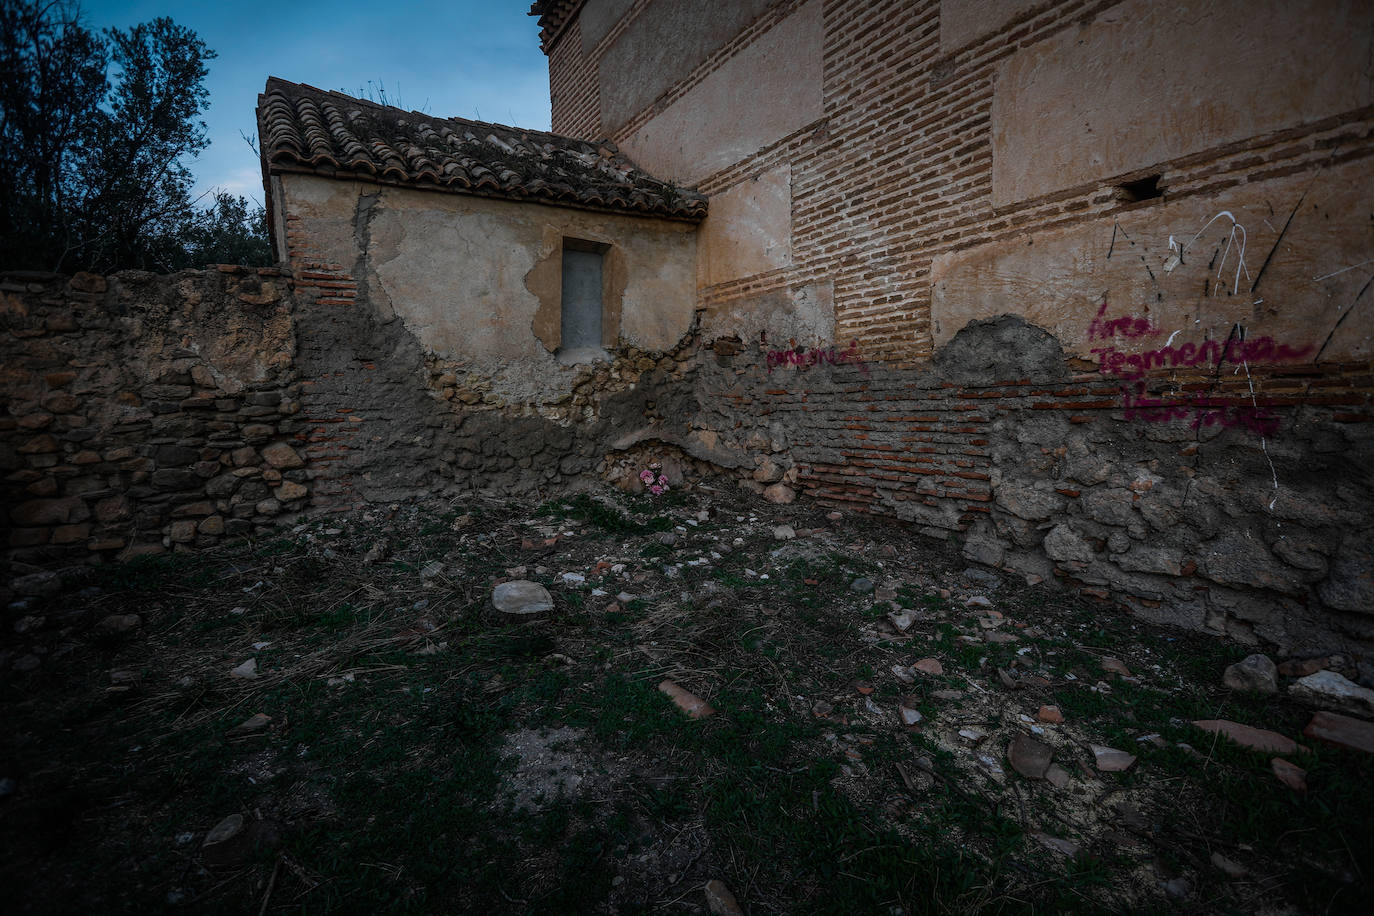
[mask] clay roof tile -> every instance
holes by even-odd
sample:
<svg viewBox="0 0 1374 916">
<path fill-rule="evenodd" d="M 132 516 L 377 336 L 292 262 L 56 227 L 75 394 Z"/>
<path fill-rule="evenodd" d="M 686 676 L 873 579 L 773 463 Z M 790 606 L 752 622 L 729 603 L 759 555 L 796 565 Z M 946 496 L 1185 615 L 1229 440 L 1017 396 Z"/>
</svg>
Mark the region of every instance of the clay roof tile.
<svg viewBox="0 0 1374 916">
<path fill-rule="evenodd" d="M 441 119 L 270 77 L 257 109 L 263 161 L 268 171 L 303 171 L 460 193 L 475 193 L 595 209 L 654 215 L 697 222 L 707 214 L 706 196 L 657 181 L 638 169 L 609 144 L 595 144 L 558 135 L 457 118 Z"/>
</svg>

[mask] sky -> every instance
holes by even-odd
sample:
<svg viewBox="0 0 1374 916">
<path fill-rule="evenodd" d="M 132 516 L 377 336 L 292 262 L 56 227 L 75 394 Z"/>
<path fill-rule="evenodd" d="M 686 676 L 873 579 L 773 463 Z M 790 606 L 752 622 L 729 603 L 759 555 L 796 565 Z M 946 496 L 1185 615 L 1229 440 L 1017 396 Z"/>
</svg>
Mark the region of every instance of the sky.
<svg viewBox="0 0 1374 916">
<path fill-rule="evenodd" d="M 550 126 L 547 62 L 539 47 L 536 19 L 527 15 L 530 0 L 451 0 L 436 2 L 334 0 L 328 3 L 248 0 L 122 0 L 82 0 L 84 22 L 90 28 L 127 27 L 164 15 L 193 30 L 218 56 L 208 64 L 209 109 L 204 114 L 211 146 L 185 163 L 196 178 L 196 196 L 222 190 L 262 203 L 261 171 L 256 155 L 240 135 L 256 135 L 255 105 L 269 75 L 382 101 L 383 89 L 387 103 L 441 117 L 457 116 L 543 130 Z"/>
</svg>

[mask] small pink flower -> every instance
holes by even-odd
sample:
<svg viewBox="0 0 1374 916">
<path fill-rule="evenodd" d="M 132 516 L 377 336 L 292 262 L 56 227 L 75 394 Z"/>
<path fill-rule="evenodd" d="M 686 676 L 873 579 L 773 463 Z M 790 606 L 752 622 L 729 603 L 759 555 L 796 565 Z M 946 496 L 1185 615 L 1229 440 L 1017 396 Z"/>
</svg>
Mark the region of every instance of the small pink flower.
<svg viewBox="0 0 1374 916">
<path fill-rule="evenodd" d="M 657 483 L 662 486 L 666 489 L 668 484 L 667 477 L 661 474 L 658 478 Z"/>
<path fill-rule="evenodd" d="M 639 474 L 639 477 L 644 483 L 649 484 L 654 481 L 654 475 L 652 471 L 646 469 Z"/>
<path fill-rule="evenodd" d="M 656 484 L 649 487 L 650 492 L 655 495 L 661 495 L 664 490 L 662 486 Z"/>
</svg>

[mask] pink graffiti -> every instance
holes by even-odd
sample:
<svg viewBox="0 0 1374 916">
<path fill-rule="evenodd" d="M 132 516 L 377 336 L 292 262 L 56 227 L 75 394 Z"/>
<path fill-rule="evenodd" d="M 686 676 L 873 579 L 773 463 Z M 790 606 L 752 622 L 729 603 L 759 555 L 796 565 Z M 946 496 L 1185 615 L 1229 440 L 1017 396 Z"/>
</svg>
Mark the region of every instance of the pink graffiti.
<svg viewBox="0 0 1374 916">
<path fill-rule="evenodd" d="M 1161 331 L 1147 318 L 1136 316 L 1127 316 L 1111 319 L 1103 318 L 1109 304 L 1104 300 L 1088 329 L 1089 340 L 1106 340 L 1118 335 L 1128 338 L 1138 338 L 1157 335 Z"/>
<path fill-rule="evenodd" d="M 1245 337 L 1243 332 L 1224 341 L 1210 340 L 1171 346 L 1174 336 L 1163 346 L 1141 352 L 1125 352 L 1113 343 L 1090 349 L 1097 356 L 1099 373 L 1127 381 L 1139 380 L 1152 370 L 1201 367 L 1218 368 L 1227 363 L 1238 365 L 1284 363 L 1303 359 L 1313 352 L 1313 345 L 1295 346 L 1280 342 L 1269 336 Z M 1212 426 L 1245 428 L 1263 437 L 1272 436 L 1278 430 L 1281 418 L 1262 402 L 1252 398 L 1252 405 L 1237 404 L 1200 393 L 1163 399 L 1147 396 L 1143 381 L 1121 387 L 1125 419 L 1156 423 L 1186 419 L 1194 430 Z M 1116 337 L 1135 339 L 1158 336 L 1162 331 L 1147 318 L 1136 316 L 1104 318 L 1108 304 L 1104 301 L 1089 326 L 1088 336 L 1091 341 L 1110 340 Z"/>
<path fill-rule="evenodd" d="M 859 352 L 857 340 L 853 340 L 845 350 L 839 350 L 833 346 L 826 348 L 806 349 L 799 346 L 783 350 L 771 350 L 766 355 L 767 368 L 770 373 L 775 368 L 786 366 L 801 368 L 828 364 L 835 365 L 856 364 L 866 373 L 867 367 Z"/>
<path fill-rule="evenodd" d="M 1274 363 L 1295 361 L 1305 357 L 1313 351 L 1313 345 L 1293 346 L 1279 342 L 1268 336 L 1251 338 L 1234 337 L 1222 342 L 1208 340 L 1201 344 L 1185 343 L 1177 347 L 1169 345 L 1136 353 L 1122 351 L 1114 344 L 1090 349 L 1098 358 L 1099 370 L 1102 374 L 1129 380 L 1139 379 L 1151 370 L 1173 368 L 1219 367 L 1225 363 Z M 1115 318 L 1104 318 L 1108 304 L 1104 299 L 1088 329 L 1089 341 L 1108 340 L 1118 336 L 1130 339 L 1158 336 L 1162 331 L 1147 318 L 1131 315 Z"/>
<path fill-rule="evenodd" d="M 1278 430 L 1281 418 L 1260 403 L 1252 406 L 1230 404 L 1202 394 L 1189 395 L 1170 400 L 1149 397 L 1145 394 L 1143 382 L 1132 387 L 1123 386 L 1121 390 L 1125 419 L 1159 423 L 1191 418 L 1190 428 L 1197 429 L 1218 425 L 1225 428 L 1241 426 L 1263 437 L 1272 437 Z"/>
<path fill-rule="evenodd" d="M 1101 374 L 1130 380 L 1139 379 L 1153 369 L 1206 366 L 1219 367 L 1225 363 L 1251 363 L 1255 364 L 1289 362 L 1301 359 L 1315 350 L 1312 345 L 1292 346 L 1278 342 L 1267 336 L 1245 339 L 1233 338 L 1223 342 L 1208 340 L 1201 344 L 1185 343 L 1178 347 L 1166 346 L 1138 353 L 1126 353 L 1113 346 L 1092 348 L 1091 352 L 1098 355 Z"/>
</svg>

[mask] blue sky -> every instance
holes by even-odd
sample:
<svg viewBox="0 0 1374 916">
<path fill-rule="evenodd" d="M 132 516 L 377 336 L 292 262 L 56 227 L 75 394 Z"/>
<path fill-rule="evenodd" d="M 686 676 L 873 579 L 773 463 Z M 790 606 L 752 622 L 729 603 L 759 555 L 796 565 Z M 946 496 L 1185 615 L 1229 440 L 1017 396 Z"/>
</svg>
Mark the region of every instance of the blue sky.
<svg viewBox="0 0 1374 916">
<path fill-rule="evenodd" d="M 268 75 L 330 89 L 376 97 L 383 86 L 389 103 L 439 116 L 458 116 L 546 130 L 550 123 L 546 58 L 539 49 L 536 20 L 527 15 L 530 0 L 448 0 L 444 2 L 362 2 L 343 0 L 328 3 L 248 0 L 213 2 L 175 2 L 171 0 L 84 0 L 82 8 L 88 28 L 127 27 L 164 15 L 193 30 L 219 56 L 209 63 L 210 108 L 205 115 L 211 146 L 187 164 L 196 178 L 196 194 L 220 188 L 262 202 L 261 175 L 257 159 L 239 134 L 256 134 L 254 107 Z"/>
</svg>

